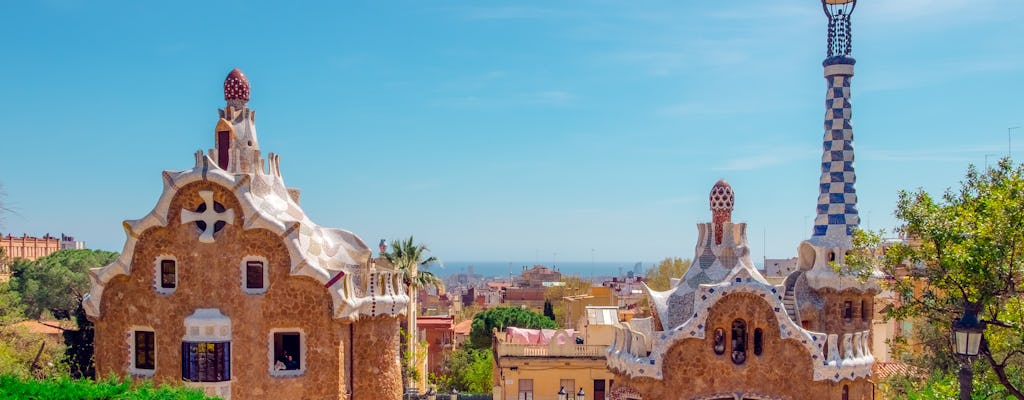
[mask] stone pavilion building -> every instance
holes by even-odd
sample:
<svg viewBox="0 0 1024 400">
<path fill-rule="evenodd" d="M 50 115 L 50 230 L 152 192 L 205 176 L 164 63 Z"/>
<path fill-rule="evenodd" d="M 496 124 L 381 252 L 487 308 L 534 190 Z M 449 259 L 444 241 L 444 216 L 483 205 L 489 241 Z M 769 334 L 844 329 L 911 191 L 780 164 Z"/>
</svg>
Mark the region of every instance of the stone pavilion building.
<svg viewBox="0 0 1024 400">
<path fill-rule="evenodd" d="M 299 191 L 284 185 L 278 154 L 262 155 L 256 134 L 255 111 L 247 107 L 251 86 L 242 71 L 232 70 L 224 82 L 225 108 L 220 110 L 214 131 L 214 149 L 194 154 L 194 165 L 187 170 L 162 172 L 163 190 L 150 214 L 123 223 L 127 238 L 119 260 L 91 272 L 91 289 L 83 303 L 89 317 L 95 324 L 95 359 L 97 374 L 148 377 L 158 382 L 184 382 L 226 399 L 399 399 L 402 389 L 397 353 L 398 314 L 403 313 L 409 300 L 397 273 L 391 268 L 377 268 L 369 248 L 353 232 L 316 225 L 299 206 Z"/>
</svg>

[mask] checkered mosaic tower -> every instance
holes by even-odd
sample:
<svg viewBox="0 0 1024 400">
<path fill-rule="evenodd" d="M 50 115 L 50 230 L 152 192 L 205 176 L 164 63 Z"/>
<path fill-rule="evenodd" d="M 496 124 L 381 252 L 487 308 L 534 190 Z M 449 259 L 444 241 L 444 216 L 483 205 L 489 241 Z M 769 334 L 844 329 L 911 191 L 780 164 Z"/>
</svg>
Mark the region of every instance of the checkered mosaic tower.
<svg viewBox="0 0 1024 400">
<path fill-rule="evenodd" d="M 850 16 L 856 5 L 856 0 L 822 0 L 823 8 L 829 19 L 827 57 L 823 63 L 825 78 L 827 82 L 826 101 L 826 112 L 824 122 L 823 150 L 816 217 L 812 234 L 812 242 L 824 239 L 833 243 L 849 243 L 853 230 L 860 222 L 857 207 L 857 197 L 855 188 L 856 176 L 854 168 L 853 132 L 851 120 L 850 90 L 855 61 L 850 55 L 852 48 Z"/>
<path fill-rule="evenodd" d="M 823 154 L 821 161 L 821 174 L 819 182 L 819 195 L 813 235 L 832 238 L 848 237 L 860 222 L 857 207 L 857 197 L 855 188 L 856 176 L 854 168 L 853 132 L 851 120 L 850 85 L 853 74 L 854 59 L 846 56 L 828 58 L 825 63 L 825 76 L 828 86 L 826 94 L 826 113 L 824 123 Z"/>
</svg>

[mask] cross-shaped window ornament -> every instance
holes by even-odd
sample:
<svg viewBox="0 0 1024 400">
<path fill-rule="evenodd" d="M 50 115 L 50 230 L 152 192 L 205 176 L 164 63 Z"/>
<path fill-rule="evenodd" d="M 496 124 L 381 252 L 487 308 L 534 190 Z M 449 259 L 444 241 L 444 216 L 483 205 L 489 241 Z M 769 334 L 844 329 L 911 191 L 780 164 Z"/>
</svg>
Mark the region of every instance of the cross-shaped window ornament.
<svg viewBox="0 0 1024 400">
<path fill-rule="evenodd" d="M 183 209 L 181 212 L 181 223 L 195 222 L 202 232 L 199 237 L 199 241 L 205 243 L 213 243 L 215 240 L 213 236 L 215 232 L 219 231 L 224 225 L 233 223 L 234 215 L 233 209 L 229 209 L 225 210 L 222 204 L 213 201 L 213 191 L 205 190 L 197 192 L 204 201 L 195 211 L 191 211 Z"/>
</svg>

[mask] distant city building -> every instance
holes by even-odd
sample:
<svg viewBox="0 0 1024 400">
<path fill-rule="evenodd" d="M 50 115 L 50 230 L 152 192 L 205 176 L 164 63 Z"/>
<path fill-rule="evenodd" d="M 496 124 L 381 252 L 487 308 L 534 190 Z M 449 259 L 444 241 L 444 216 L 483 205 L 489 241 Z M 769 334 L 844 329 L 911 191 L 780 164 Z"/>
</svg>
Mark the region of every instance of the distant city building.
<svg viewBox="0 0 1024 400">
<path fill-rule="evenodd" d="M 586 321 L 584 329 L 535 330 L 510 328 L 503 332 L 495 332 L 496 337 L 494 351 L 495 357 L 493 400 L 539 399 L 556 399 L 560 389 L 564 389 L 568 399 L 576 399 L 575 394 L 582 389 L 587 400 L 603 400 L 611 393 L 615 377 L 606 365 L 605 352 L 614 339 L 617 320 L 617 307 L 587 307 L 586 312 L 591 318 Z"/>
<path fill-rule="evenodd" d="M 82 304 L 95 327 L 95 363 L 97 376 L 120 375 L 152 378 L 156 382 L 180 382 L 225 399 L 399 399 L 402 392 L 398 350 L 399 313 L 404 313 L 409 300 L 399 271 L 378 266 L 365 242 L 349 231 L 317 225 L 300 208 L 298 191 L 284 185 L 278 154 L 261 154 L 256 135 L 255 112 L 247 107 L 251 85 L 238 69 L 231 71 L 224 83 L 225 107 L 215 125 L 213 150 L 194 153 L 194 166 L 183 171 L 164 171 L 160 177 L 164 188 L 152 211 L 141 219 L 123 222 L 127 237 L 121 257 L 107 266 L 90 271 L 92 285 Z"/>
<path fill-rule="evenodd" d="M 24 234 L 18 237 L 8 234 L 9 235 L 0 237 L 0 246 L 4 249 L 6 257 L 11 260 L 21 258 L 21 259 L 34 260 L 51 254 L 61 249 L 61 241 L 56 237 L 46 234 L 41 237 L 35 237 Z"/>
</svg>

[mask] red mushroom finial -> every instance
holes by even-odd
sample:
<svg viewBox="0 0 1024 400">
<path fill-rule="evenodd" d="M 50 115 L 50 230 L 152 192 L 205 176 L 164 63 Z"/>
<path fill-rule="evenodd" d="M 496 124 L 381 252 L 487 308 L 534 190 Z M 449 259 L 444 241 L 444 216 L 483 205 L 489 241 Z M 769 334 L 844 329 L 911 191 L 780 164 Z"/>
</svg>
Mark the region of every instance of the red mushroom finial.
<svg viewBox="0 0 1024 400">
<path fill-rule="evenodd" d="M 248 79 L 239 69 L 235 68 L 226 76 L 224 83 L 224 97 L 227 102 L 232 103 L 234 100 L 243 104 L 249 101 L 250 97 L 250 85 Z"/>
<path fill-rule="evenodd" d="M 712 222 L 715 233 L 715 238 L 716 244 L 721 244 L 724 222 L 731 222 L 731 215 L 734 205 L 734 193 L 731 185 L 724 180 L 719 180 L 713 187 L 710 193 L 709 200 L 713 218 Z"/>
</svg>

